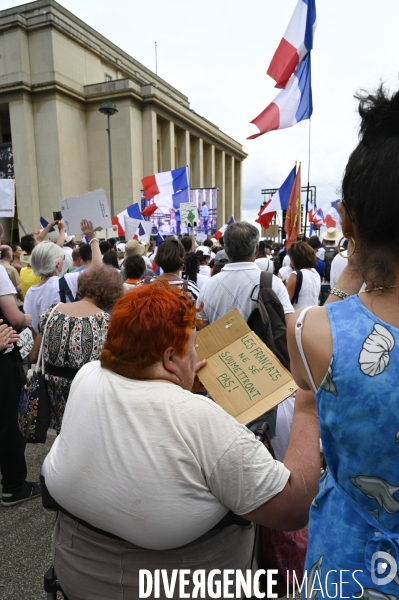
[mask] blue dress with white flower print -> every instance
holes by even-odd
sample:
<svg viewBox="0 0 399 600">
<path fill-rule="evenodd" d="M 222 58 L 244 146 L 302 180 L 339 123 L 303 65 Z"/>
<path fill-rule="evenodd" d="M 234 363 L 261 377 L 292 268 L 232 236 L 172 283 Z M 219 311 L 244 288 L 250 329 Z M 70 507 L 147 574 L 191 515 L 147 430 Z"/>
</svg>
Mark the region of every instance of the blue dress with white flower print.
<svg viewBox="0 0 399 600">
<path fill-rule="evenodd" d="M 306 562 L 307 588 L 302 591 L 302 598 L 361 597 L 366 599 L 387 600 L 399 599 L 399 576 L 396 572 L 395 562 L 399 565 L 399 330 L 380 320 L 363 305 L 357 295 L 326 306 L 333 338 L 333 354 L 330 368 L 316 395 L 321 437 L 328 467 L 320 482 L 319 491 L 311 507 L 308 550 Z"/>
</svg>

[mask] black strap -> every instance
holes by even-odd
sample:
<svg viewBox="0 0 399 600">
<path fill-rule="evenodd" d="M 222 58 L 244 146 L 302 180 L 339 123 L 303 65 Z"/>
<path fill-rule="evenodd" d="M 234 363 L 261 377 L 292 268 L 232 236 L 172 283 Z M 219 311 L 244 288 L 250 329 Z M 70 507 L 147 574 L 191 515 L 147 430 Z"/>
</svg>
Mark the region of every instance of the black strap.
<svg viewBox="0 0 399 600">
<path fill-rule="evenodd" d="M 302 286 L 303 280 L 303 274 L 301 270 L 294 271 L 295 274 L 296 272 L 296 282 L 294 294 L 291 300 L 292 304 L 296 304 L 298 301 L 300 291 Z"/>
<path fill-rule="evenodd" d="M 63 304 L 67 302 L 66 297 L 70 302 L 74 302 L 75 300 L 69 287 L 64 276 L 59 279 L 59 290 L 60 300 Z"/>
<path fill-rule="evenodd" d="M 78 373 L 79 369 L 77 369 L 69 367 L 61 367 L 53 365 L 47 364 L 46 364 L 45 368 L 45 372 L 51 375 L 59 377 L 63 377 L 69 379 L 73 379 L 76 375 Z"/>
<path fill-rule="evenodd" d="M 273 273 L 271 272 L 262 271 L 261 273 L 260 280 L 260 288 L 267 288 L 272 289 Z"/>
</svg>

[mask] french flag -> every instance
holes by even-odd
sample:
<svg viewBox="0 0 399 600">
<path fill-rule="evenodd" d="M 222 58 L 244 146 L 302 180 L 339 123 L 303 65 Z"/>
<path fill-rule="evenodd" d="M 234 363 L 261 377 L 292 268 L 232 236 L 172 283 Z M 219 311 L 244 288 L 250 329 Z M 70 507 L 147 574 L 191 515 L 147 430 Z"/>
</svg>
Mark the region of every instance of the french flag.
<svg viewBox="0 0 399 600">
<path fill-rule="evenodd" d="M 218 240 L 222 237 L 229 226 L 235 222 L 234 218 L 232 215 L 228 222 L 224 225 L 215 233 L 214 237 L 217 241 Z"/>
<path fill-rule="evenodd" d="M 303 120 L 310 118 L 313 111 L 311 80 L 311 74 L 310 53 L 308 53 L 299 65 L 294 75 L 290 80 L 285 88 L 277 96 L 272 103 L 267 106 L 251 123 L 255 124 L 260 131 L 246 139 L 254 139 L 267 132 L 274 130 L 284 129 L 290 127 Z"/>
<path fill-rule="evenodd" d="M 294 167 L 287 177 L 285 181 L 273 196 L 271 200 L 265 207 L 261 213 L 260 216 L 264 215 L 268 213 L 272 213 L 283 210 L 287 210 L 290 198 L 291 193 L 294 183 L 296 175 L 296 167 Z"/>
<path fill-rule="evenodd" d="M 120 213 L 116 216 L 112 217 L 112 224 L 117 225 L 118 229 L 118 236 L 123 237 L 125 236 L 125 224 L 124 217 L 127 216 L 131 218 L 139 220 L 143 220 L 138 203 L 133 204 L 128 206 L 124 211 Z"/>
<path fill-rule="evenodd" d="M 40 233 L 44 229 L 49 225 L 49 221 L 48 223 L 43 217 L 40 217 L 40 222 L 41 226 Z M 52 226 L 49 230 L 49 232 L 51 232 L 55 231 L 55 228 L 53 227 Z"/>
<path fill-rule="evenodd" d="M 143 178 L 142 181 L 145 198 L 148 201 L 153 198 L 157 207 L 163 206 L 178 209 L 181 203 L 186 203 L 190 201 L 188 171 L 188 167 L 183 167 L 178 169 L 149 176 Z"/>
<path fill-rule="evenodd" d="M 143 243 L 149 243 L 148 227 L 145 227 L 148 223 L 149 222 L 141 221 L 138 226 L 137 231 L 133 238 L 134 239 Z M 151 223 L 149 223 L 149 228 L 151 228 Z"/>
<path fill-rule="evenodd" d="M 316 11 L 315 0 L 298 0 L 295 10 L 284 35 L 274 55 L 266 73 L 275 80 L 277 88 L 284 88 L 291 76 L 294 72 L 298 64 L 313 47 L 313 38 L 316 25 Z"/>
</svg>

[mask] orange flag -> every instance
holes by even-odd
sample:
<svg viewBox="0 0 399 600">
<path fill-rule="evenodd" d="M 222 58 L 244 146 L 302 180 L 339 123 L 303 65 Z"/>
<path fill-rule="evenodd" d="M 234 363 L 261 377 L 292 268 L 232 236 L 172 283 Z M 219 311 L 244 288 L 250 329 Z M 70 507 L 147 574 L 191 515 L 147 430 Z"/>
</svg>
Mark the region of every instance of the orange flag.
<svg viewBox="0 0 399 600">
<path fill-rule="evenodd" d="M 286 248 L 289 248 L 295 241 L 301 229 L 301 164 L 299 166 L 294 183 L 291 193 L 285 220 L 284 230 L 287 233 Z"/>
</svg>

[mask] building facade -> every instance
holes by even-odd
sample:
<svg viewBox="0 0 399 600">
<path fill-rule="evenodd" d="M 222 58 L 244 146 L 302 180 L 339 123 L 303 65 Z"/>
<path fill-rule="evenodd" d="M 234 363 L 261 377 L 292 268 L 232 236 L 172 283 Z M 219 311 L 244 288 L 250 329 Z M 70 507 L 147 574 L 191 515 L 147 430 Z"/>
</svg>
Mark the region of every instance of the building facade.
<svg viewBox="0 0 399 600">
<path fill-rule="evenodd" d="M 0 12 L 0 143 L 11 144 L 13 152 L 18 216 L 28 231 L 37 231 L 40 215 L 50 220 L 61 199 L 101 188 L 109 195 L 107 119 L 98 109 L 100 104 L 108 100 L 117 105 L 118 113 L 111 118 L 112 159 L 115 212 L 119 212 L 131 203 L 140 201 L 141 180 L 144 176 L 188 165 L 191 187 L 218 187 L 218 227 L 232 216 L 241 219 L 242 187 L 242 162 L 246 156 L 239 144 L 191 109 L 187 97 L 142 65 L 53 0 L 39 0 Z M 3 222 L 9 229 L 11 221 Z"/>
</svg>

